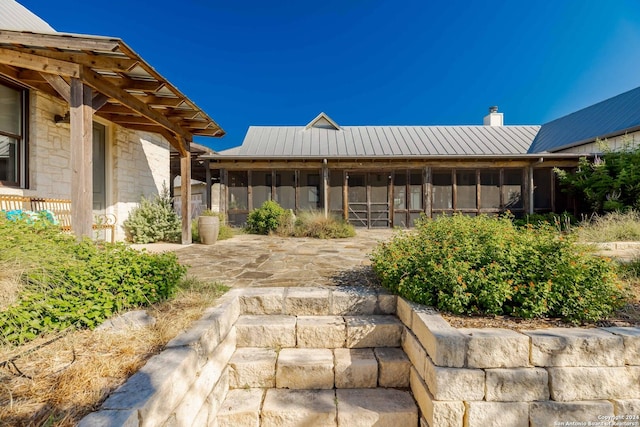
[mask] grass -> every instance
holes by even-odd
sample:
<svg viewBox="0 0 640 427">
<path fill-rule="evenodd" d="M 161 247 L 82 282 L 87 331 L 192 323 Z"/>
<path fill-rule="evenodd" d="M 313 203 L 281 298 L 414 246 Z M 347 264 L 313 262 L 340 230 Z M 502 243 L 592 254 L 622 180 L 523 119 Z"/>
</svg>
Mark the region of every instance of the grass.
<svg viewBox="0 0 640 427">
<path fill-rule="evenodd" d="M 41 425 L 61 427 L 73 426 L 86 414 L 96 409 L 112 390 L 120 385 L 143 365 L 149 357 L 161 351 L 165 344 L 185 329 L 203 314 L 205 308 L 210 306 L 229 288 L 214 282 L 205 282 L 190 278 L 182 282 L 176 295 L 170 300 L 148 307 L 147 312 L 158 320 L 153 327 L 122 332 L 94 331 L 84 330 L 44 337 L 19 348 L 11 347 L 0 348 L 0 362 L 22 354 L 15 362 L 15 366 L 9 365 L 0 371 L 0 425 Z M 51 344 L 37 347 L 55 338 Z M 17 367 L 25 376 L 17 374 Z M 37 349 L 31 353 L 25 354 L 31 349 Z"/>
<path fill-rule="evenodd" d="M 293 236 L 298 237 L 307 237 L 323 239 L 344 238 L 352 237 L 356 235 L 354 227 L 343 220 L 332 216 L 325 217 L 323 212 L 317 211 L 304 211 L 299 213 L 295 221 L 292 232 Z"/>
<path fill-rule="evenodd" d="M 602 216 L 595 215 L 582 221 L 575 231 L 580 241 L 597 243 L 623 241 L 640 241 L 640 212 L 636 211 L 629 211 L 624 213 L 612 212 Z"/>
</svg>

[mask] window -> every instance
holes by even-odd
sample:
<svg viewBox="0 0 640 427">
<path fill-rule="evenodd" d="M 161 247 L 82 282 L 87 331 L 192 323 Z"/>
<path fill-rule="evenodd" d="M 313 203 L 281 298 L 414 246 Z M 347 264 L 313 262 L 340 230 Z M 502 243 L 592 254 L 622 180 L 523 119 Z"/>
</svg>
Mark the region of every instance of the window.
<svg viewBox="0 0 640 427">
<path fill-rule="evenodd" d="M 477 209 L 477 204 L 476 174 L 475 170 L 460 170 L 456 172 L 456 209 Z"/>
<path fill-rule="evenodd" d="M 453 192 L 451 171 L 433 172 L 432 181 L 433 205 L 433 210 L 438 210 L 445 209 L 449 210 L 453 208 Z"/>
<path fill-rule="evenodd" d="M 322 208 L 321 197 L 321 185 L 320 174 L 316 171 L 300 171 L 300 192 L 299 209 L 306 210 L 316 210 Z"/>
<path fill-rule="evenodd" d="M 28 92 L 25 90 L 10 86 L 0 83 L 0 183 L 7 185 L 26 187 L 27 146 L 26 141 L 26 96 Z"/>
<path fill-rule="evenodd" d="M 481 194 L 480 199 L 481 209 L 487 209 L 497 210 L 501 208 L 500 196 L 500 174 L 499 170 L 480 170 L 480 188 Z"/>
</svg>

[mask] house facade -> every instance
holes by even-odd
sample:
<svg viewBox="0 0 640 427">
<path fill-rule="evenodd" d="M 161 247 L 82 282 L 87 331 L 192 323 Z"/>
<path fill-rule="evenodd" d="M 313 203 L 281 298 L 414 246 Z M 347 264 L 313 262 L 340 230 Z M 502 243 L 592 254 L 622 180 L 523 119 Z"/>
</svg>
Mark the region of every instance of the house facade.
<svg viewBox="0 0 640 427">
<path fill-rule="evenodd" d="M 597 139 L 606 138 L 614 149 L 620 146 L 620 140 L 637 139 L 640 122 L 640 92 L 639 88 L 541 126 L 505 126 L 502 114 L 492 107 L 480 126 L 341 126 L 323 112 L 305 126 L 250 127 L 241 146 L 208 156 L 214 182 L 212 190 L 220 201 L 219 210 L 226 213 L 231 224 L 243 225 L 249 212 L 268 200 L 274 200 L 287 209 L 298 211 L 311 209 L 344 218 L 355 226 L 373 228 L 410 227 L 422 213 L 432 217 L 460 212 L 466 215 L 493 214 L 509 211 L 518 217 L 530 213 L 561 212 L 566 211 L 577 213 L 580 204 L 561 191 L 552 168 L 574 168 L 581 156 L 599 153 Z"/>
<path fill-rule="evenodd" d="M 143 196 L 151 196 L 170 186 L 170 151 L 177 154 L 180 177 L 190 182 L 190 145 L 194 135 L 220 137 L 225 132 L 203 111 L 159 74 L 120 39 L 85 35 L 58 33 L 45 22 L 13 0 L 0 2 L 0 195 L 13 195 L 71 200 L 72 228 L 77 235 L 97 236 L 91 223 L 95 214 L 109 214 L 118 221 L 115 228 L 116 240 L 125 238 L 122 224 Z M 183 208 L 183 242 L 190 242 L 190 206 L 188 202 Z"/>
</svg>

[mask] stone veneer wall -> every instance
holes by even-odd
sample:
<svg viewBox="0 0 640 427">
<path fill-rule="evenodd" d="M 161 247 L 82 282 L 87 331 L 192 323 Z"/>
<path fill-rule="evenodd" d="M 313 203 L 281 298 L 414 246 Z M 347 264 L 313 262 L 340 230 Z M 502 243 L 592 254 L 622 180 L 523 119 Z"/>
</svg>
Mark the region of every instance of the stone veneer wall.
<svg viewBox="0 0 640 427">
<path fill-rule="evenodd" d="M 169 144 L 163 137 L 152 133 L 128 130 L 117 125 L 103 121 L 107 126 L 106 142 L 107 204 L 106 213 L 115 214 L 118 219 L 116 231 L 116 240 L 124 239 L 123 221 L 128 217 L 129 211 L 139 203 L 141 195 L 147 197 L 157 194 L 161 191 L 163 184 L 169 187 Z M 4 187 L 2 193 L 36 197 L 59 198 L 69 199 L 71 192 L 71 167 L 70 130 L 69 125 L 62 124 L 58 125 L 54 122 L 54 115 L 64 116 L 68 111 L 68 106 L 63 102 L 37 91 L 30 92 L 29 138 L 29 189 L 23 189 Z"/>
<path fill-rule="evenodd" d="M 425 307 L 398 298 L 398 316 L 406 327 L 402 347 L 413 364 L 410 381 L 412 392 L 428 425 L 432 427 L 479 427 L 483 426 L 528 427 L 579 425 L 621 425 L 638 426 L 640 411 L 640 328 L 555 328 L 517 332 L 505 329 L 454 329 L 441 316 Z M 606 424 L 614 421 L 621 424 Z"/>
<path fill-rule="evenodd" d="M 146 365 L 106 400 L 99 411 L 86 416 L 78 426 L 200 426 L 215 425 L 215 416 L 229 389 L 229 370 L 227 365 L 236 347 L 235 323 L 240 314 L 340 315 L 396 314 L 404 325 L 402 346 L 411 362 L 410 387 L 421 412 L 421 425 L 433 427 L 520 427 L 587 425 L 640 425 L 632 416 L 640 414 L 640 328 L 558 329 L 534 330 L 523 333 L 501 329 L 455 329 L 433 310 L 376 290 L 344 288 L 255 288 L 231 291 L 187 331 L 168 343 L 165 351 L 151 358 Z"/>
</svg>

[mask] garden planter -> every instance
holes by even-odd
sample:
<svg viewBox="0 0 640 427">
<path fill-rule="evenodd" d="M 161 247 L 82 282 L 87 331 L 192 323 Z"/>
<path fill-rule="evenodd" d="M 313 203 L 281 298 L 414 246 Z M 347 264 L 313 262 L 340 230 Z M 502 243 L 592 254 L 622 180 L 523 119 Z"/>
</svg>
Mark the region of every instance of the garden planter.
<svg viewBox="0 0 640 427">
<path fill-rule="evenodd" d="M 215 243 L 217 239 L 219 231 L 219 218 L 216 216 L 199 216 L 198 219 L 198 231 L 201 244 L 210 245 Z"/>
</svg>

